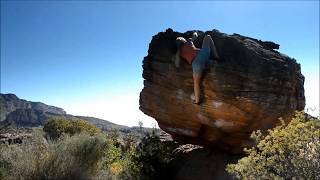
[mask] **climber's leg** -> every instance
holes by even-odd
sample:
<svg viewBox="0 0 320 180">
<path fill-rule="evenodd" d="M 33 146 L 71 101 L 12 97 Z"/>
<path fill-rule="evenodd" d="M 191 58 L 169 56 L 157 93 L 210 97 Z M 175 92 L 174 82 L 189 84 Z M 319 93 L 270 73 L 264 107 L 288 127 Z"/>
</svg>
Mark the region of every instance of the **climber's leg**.
<svg viewBox="0 0 320 180">
<path fill-rule="evenodd" d="M 206 63 L 209 58 L 210 52 L 208 48 L 202 48 L 197 54 L 197 55 L 192 62 L 193 77 L 194 83 L 194 94 L 195 96 L 194 103 L 199 104 L 200 102 L 200 81 L 202 77 L 202 74 L 205 69 Z"/>
<path fill-rule="evenodd" d="M 217 51 L 214 43 L 210 35 L 205 35 L 204 40 L 203 38 L 202 48 L 208 48 L 210 52 L 211 57 L 213 57 L 217 59 L 219 59 L 220 58 Z"/>
<path fill-rule="evenodd" d="M 201 74 L 197 73 L 193 73 L 194 87 L 194 93 L 195 97 L 194 102 L 195 104 L 199 104 L 200 102 L 200 84 Z"/>
</svg>

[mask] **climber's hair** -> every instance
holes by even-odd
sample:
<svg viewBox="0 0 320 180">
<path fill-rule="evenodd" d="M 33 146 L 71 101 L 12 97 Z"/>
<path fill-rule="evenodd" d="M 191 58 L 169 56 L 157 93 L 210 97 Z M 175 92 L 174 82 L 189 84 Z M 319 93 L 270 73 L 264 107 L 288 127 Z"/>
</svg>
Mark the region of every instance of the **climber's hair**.
<svg viewBox="0 0 320 180">
<path fill-rule="evenodd" d="M 178 48 L 183 44 L 187 42 L 185 38 L 181 37 L 177 37 L 176 39 L 176 43 Z"/>
</svg>

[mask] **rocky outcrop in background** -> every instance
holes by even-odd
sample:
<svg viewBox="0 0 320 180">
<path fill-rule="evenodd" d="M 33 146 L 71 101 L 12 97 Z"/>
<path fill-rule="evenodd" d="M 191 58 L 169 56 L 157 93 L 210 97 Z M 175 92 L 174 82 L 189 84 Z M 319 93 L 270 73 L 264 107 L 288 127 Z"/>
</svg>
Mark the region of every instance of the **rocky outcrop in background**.
<svg viewBox="0 0 320 180">
<path fill-rule="evenodd" d="M 193 92 L 192 66 L 184 62 L 179 68 L 175 67 L 172 57 L 176 51 L 175 39 L 179 36 L 187 38 L 192 37 L 192 30 L 182 34 L 169 29 L 165 32 L 161 32 L 154 36 L 149 46 L 148 54 L 143 61 L 143 69 L 144 87 L 140 95 L 140 109 L 146 114 L 156 119 L 161 129 L 172 135 L 174 140 L 183 143 L 189 143 L 203 145 L 221 149 L 231 152 L 240 152 L 245 147 L 251 144 L 249 137 L 252 131 L 259 129 L 264 130 L 273 127 L 279 122 L 278 118 L 282 117 L 287 121 L 295 110 L 303 110 L 305 105 L 304 88 L 304 77 L 301 73 L 300 66 L 295 60 L 277 51 L 279 45 L 269 41 L 263 41 L 237 34 L 227 35 L 216 30 L 205 32 L 198 31 L 199 36 L 195 43 L 196 47 L 201 47 L 202 40 L 205 34 L 210 34 L 214 40 L 218 53 L 223 61 L 218 62 L 210 60 L 201 85 L 203 101 L 199 106 L 191 103 L 191 96 Z"/>
<path fill-rule="evenodd" d="M 136 135 L 142 137 L 145 132 L 151 132 L 154 128 L 141 127 L 133 126 L 135 127 L 130 127 L 113 123 L 109 121 L 93 117 L 81 116 L 76 116 L 68 114 L 61 108 L 53 106 L 47 105 L 41 102 L 34 102 L 21 99 L 14 94 L 4 94 L 0 93 L 0 118 L 1 116 L 0 125 L 0 135 L 6 133 L 6 129 L 12 125 L 16 126 L 20 128 L 26 127 L 27 128 L 36 127 L 44 125 L 50 118 L 57 117 L 63 117 L 70 120 L 85 120 L 101 129 L 103 131 L 109 131 L 115 129 L 119 130 L 122 135 L 131 133 Z M 4 132 L 1 131 L 4 130 Z"/>
<path fill-rule="evenodd" d="M 44 125 L 47 120 L 53 117 L 58 117 L 56 116 L 64 117 L 68 119 L 82 119 L 87 121 L 95 125 L 103 130 L 108 130 L 112 128 L 123 129 L 124 131 L 130 127 L 118 125 L 102 119 L 91 117 L 75 116 L 68 114 L 61 108 L 45 104 L 41 102 L 34 102 L 21 99 L 14 94 L 0 94 L 0 118 L 1 116 L 0 124 L 13 123 L 18 126 L 23 127 L 34 127 Z"/>
<path fill-rule="evenodd" d="M 40 102 L 33 102 L 18 98 L 16 95 L 12 94 L 0 94 L 0 122 L 13 122 L 21 126 L 35 126 L 42 125 L 49 117 L 54 116 L 62 116 L 66 115 L 66 112 L 61 108 L 50 106 Z"/>
</svg>

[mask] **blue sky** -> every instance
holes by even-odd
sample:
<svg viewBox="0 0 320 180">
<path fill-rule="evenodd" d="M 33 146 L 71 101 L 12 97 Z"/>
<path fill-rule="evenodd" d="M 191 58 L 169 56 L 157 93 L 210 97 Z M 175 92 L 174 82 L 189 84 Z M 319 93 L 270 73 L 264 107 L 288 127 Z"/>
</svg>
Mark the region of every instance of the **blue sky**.
<svg viewBox="0 0 320 180">
<path fill-rule="evenodd" d="M 230 1 L 200 2 L 180 1 L 174 2 L 120 1 L 53 1 L 1 1 L 1 93 L 14 93 L 21 98 L 34 101 L 39 101 L 64 108 L 69 114 L 95 116 L 120 124 L 125 124 L 130 126 L 138 124 L 138 120 L 142 120 L 146 126 L 151 126 L 155 121 L 148 117 L 138 110 L 138 103 L 139 93 L 143 86 L 142 71 L 142 58 L 147 55 L 148 45 L 153 35 L 170 27 L 176 31 L 184 32 L 188 30 L 198 29 L 203 31 L 217 29 L 228 34 L 237 33 L 259 39 L 273 41 L 281 45 L 279 51 L 296 59 L 302 65 L 302 72 L 306 78 L 305 84 L 306 94 L 306 107 L 317 108 L 313 115 L 319 115 L 319 1 L 244 1 L 236 2 Z"/>
</svg>

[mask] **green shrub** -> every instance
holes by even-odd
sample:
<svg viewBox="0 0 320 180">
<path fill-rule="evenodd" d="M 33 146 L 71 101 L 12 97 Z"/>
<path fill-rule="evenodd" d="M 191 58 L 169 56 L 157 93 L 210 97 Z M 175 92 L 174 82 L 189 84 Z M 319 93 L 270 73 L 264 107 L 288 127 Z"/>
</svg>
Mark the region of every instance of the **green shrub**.
<svg viewBox="0 0 320 180">
<path fill-rule="evenodd" d="M 22 145 L 18 144 L 9 145 L 7 144 L 0 144 L 0 168 L 1 176 L 0 174 L 1 179 L 35 179 L 35 173 L 30 172 L 34 172 L 42 161 L 45 155 L 45 153 L 48 147 L 46 142 L 43 137 L 42 134 L 37 131 L 33 131 L 33 138 L 25 142 Z"/>
<path fill-rule="evenodd" d="M 81 133 L 71 137 L 67 136 L 62 137 L 59 141 L 55 141 L 47 143 L 43 136 L 35 136 L 35 140 L 19 145 L 11 145 L 1 146 L 0 164 L 3 171 L 2 176 L 3 179 L 36 180 L 41 179 L 60 179 L 99 179 L 97 178 L 108 179 L 110 177 L 107 171 L 103 169 L 103 165 L 104 153 L 107 149 L 108 141 L 102 135 L 90 136 L 91 135 Z"/>
<path fill-rule="evenodd" d="M 66 132 L 66 128 L 67 129 L 69 125 L 69 121 L 63 118 L 51 118 L 53 119 L 49 119 L 48 122 L 46 122 L 43 128 L 44 132 L 51 138 L 54 139 L 58 139 L 62 134 Z"/>
<path fill-rule="evenodd" d="M 119 140 L 118 136 L 113 136 L 115 133 L 116 135 L 115 130 L 111 133 L 112 135 L 108 134 L 109 140 L 110 142 L 108 148 L 105 153 L 105 166 L 109 171 L 113 178 L 120 179 L 129 179 L 131 180 L 138 179 L 139 169 L 138 163 L 136 160 L 136 153 L 135 144 L 131 142 L 133 142 L 134 141 L 132 135 L 128 134 L 123 138 L 124 142 L 123 143 L 119 142 Z"/>
<path fill-rule="evenodd" d="M 69 127 L 66 129 L 66 133 L 72 135 L 83 132 L 85 132 L 91 135 L 93 135 L 101 132 L 101 130 L 94 125 L 84 120 L 75 120 L 73 121 L 69 121 L 70 123 Z"/>
<path fill-rule="evenodd" d="M 38 129 L 38 133 L 33 133 L 32 137 L 29 141 L 25 141 L 21 144 L 17 145 L 0 145 L 0 179 L 36 180 L 45 179 L 59 180 L 70 179 L 128 179 L 132 180 L 139 179 L 165 179 L 170 171 L 169 164 L 174 157 L 173 150 L 177 145 L 171 142 L 161 142 L 158 136 L 154 134 L 148 135 L 142 140 L 138 146 L 136 136 L 129 134 L 119 137 L 118 132 L 114 131 L 108 135 L 87 129 L 87 124 L 82 122 L 70 121 L 63 119 L 55 119 L 49 121 L 43 128 L 51 139 L 45 140 L 42 129 Z"/>
<path fill-rule="evenodd" d="M 67 134 L 72 135 L 83 132 L 89 133 L 91 136 L 102 131 L 95 126 L 83 120 L 69 120 L 63 117 L 55 117 L 51 119 L 45 124 L 43 129 L 50 138 L 55 140 L 59 138 L 63 133 Z"/>
<path fill-rule="evenodd" d="M 178 146 L 177 144 L 171 141 L 161 142 L 159 136 L 153 133 L 144 137 L 141 142 L 137 148 L 137 153 L 136 158 L 139 164 L 140 168 L 140 179 L 166 179 L 171 176 L 170 167 L 170 163 L 175 157 L 173 152 Z"/>
<path fill-rule="evenodd" d="M 244 149 L 248 156 L 239 160 L 237 164 L 229 164 L 226 169 L 230 173 L 239 179 L 320 179 L 320 159 L 319 155 L 320 149 L 320 123 L 319 119 L 311 118 L 306 119 L 306 118 L 303 112 L 297 112 L 295 116 L 287 126 L 282 120 L 282 124 L 269 131 L 266 135 L 262 135 L 261 131 L 253 132 L 251 136 L 256 142 L 256 146 L 250 149 Z"/>
</svg>

